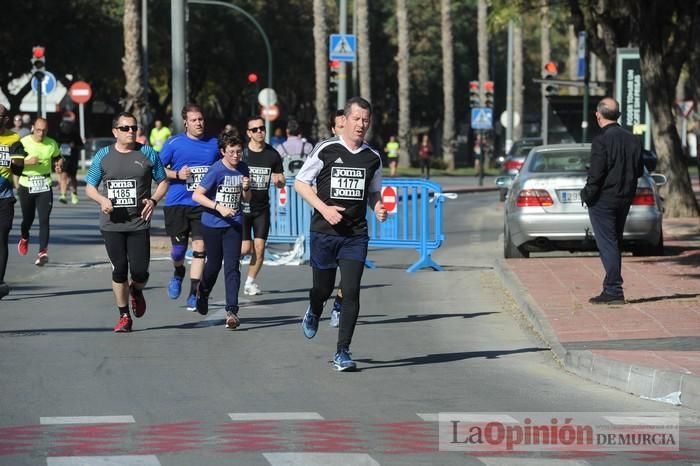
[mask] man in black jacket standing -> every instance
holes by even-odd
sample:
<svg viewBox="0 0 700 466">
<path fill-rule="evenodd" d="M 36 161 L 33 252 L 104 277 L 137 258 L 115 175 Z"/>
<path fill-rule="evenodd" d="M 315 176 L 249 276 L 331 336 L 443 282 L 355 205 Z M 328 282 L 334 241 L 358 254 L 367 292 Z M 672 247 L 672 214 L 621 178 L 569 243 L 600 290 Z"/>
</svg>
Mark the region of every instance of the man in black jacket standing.
<svg viewBox="0 0 700 466">
<path fill-rule="evenodd" d="M 582 200 L 588 205 L 590 222 L 593 228 L 596 242 L 606 274 L 603 283 L 603 290 L 601 294 L 588 300 L 593 304 L 624 304 L 623 281 L 621 274 L 621 249 L 625 222 L 634 196 L 636 192 L 638 178 L 643 174 L 643 164 L 640 140 L 616 122 L 620 115 L 618 102 L 608 96 L 599 102 L 596 111 L 596 119 L 603 132 L 592 141 L 590 166 L 586 184 L 581 193 Z"/>
</svg>

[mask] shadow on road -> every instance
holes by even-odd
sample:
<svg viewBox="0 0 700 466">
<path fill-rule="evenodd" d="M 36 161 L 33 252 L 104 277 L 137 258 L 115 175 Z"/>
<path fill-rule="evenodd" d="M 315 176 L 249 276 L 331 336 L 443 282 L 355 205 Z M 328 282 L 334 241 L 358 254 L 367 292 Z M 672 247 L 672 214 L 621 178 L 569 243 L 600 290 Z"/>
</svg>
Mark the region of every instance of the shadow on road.
<svg viewBox="0 0 700 466">
<path fill-rule="evenodd" d="M 447 353 L 431 354 L 394 360 L 357 359 L 354 361 L 365 363 L 374 366 L 361 369 L 366 370 L 420 365 L 437 364 L 478 358 L 491 359 L 497 359 L 503 356 L 525 353 L 549 351 L 549 348 L 541 348 L 531 347 L 512 350 L 480 351 Z"/>
<path fill-rule="evenodd" d="M 433 314 L 409 315 L 404 317 L 400 317 L 376 321 L 358 320 L 358 325 L 392 324 L 393 323 L 406 323 L 421 322 L 454 317 L 460 317 L 464 319 L 479 317 L 492 314 L 497 314 L 497 312 L 479 312 L 475 313 L 467 313 L 461 314 L 457 313 Z M 361 318 L 372 317 L 362 315 Z"/>
</svg>

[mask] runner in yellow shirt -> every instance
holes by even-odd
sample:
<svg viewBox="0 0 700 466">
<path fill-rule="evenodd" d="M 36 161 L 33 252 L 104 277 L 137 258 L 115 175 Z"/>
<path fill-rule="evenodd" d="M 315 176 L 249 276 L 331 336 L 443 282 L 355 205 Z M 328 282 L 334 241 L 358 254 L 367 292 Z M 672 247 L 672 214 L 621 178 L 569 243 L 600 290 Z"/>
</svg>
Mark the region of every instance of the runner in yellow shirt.
<svg viewBox="0 0 700 466">
<path fill-rule="evenodd" d="M 149 138 L 150 144 L 156 152 L 160 152 L 162 148 L 165 143 L 172 135 L 170 130 L 168 127 L 164 126 L 161 120 L 155 120 L 155 127 L 151 130 Z"/>
<path fill-rule="evenodd" d="M 48 262 L 49 220 L 52 208 L 53 198 L 51 172 L 52 165 L 55 161 L 57 173 L 61 172 L 62 166 L 59 147 L 55 140 L 46 136 L 48 129 L 48 122 L 43 118 L 37 118 L 34 123 L 31 134 L 20 139 L 24 149 L 28 155 L 24 159 L 24 170 L 19 180 L 18 194 L 23 217 L 21 225 L 21 236 L 18 246 L 18 251 L 21 256 L 28 255 L 29 235 L 37 210 L 39 215 L 39 251 L 34 265 L 43 266 Z"/>
<path fill-rule="evenodd" d="M 395 136 L 392 135 L 384 150 L 387 155 L 388 161 L 390 168 L 390 176 L 395 177 L 397 172 L 397 168 L 399 152 L 399 144 Z"/>
</svg>

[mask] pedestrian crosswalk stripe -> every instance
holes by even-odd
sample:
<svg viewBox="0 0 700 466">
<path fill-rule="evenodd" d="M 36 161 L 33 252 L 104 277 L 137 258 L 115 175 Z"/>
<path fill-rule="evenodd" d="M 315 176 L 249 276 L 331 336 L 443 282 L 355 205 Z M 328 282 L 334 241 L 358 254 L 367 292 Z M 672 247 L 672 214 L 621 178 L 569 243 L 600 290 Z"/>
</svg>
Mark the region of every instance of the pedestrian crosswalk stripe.
<svg viewBox="0 0 700 466">
<path fill-rule="evenodd" d="M 499 422 L 505 424 L 518 424 L 521 422 L 508 415 L 500 414 L 476 413 L 444 412 L 446 413 L 438 413 L 434 415 L 438 418 L 442 416 L 443 418 L 453 420 L 457 420 L 468 423 L 480 423 Z M 440 419 L 436 419 L 437 422 Z"/>
<path fill-rule="evenodd" d="M 614 425 L 634 425 L 657 426 L 677 425 L 679 422 L 678 416 L 674 414 L 666 416 L 662 415 L 656 416 L 604 416 L 604 418 Z"/>
<path fill-rule="evenodd" d="M 417 413 L 417 416 L 421 418 L 423 420 L 427 422 L 437 422 L 438 420 L 438 414 L 436 413 Z"/>
<path fill-rule="evenodd" d="M 40 417 L 40 424 L 45 425 L 68 424 L 106 424 L 129 423 L 135 423 L 134 417 L 129 415 L 130 416 L 75 416 L 53 417 Z"/>
<path fill-rule="evenodd" d="M 271 466 L 380 466 L 380 464 L 367 454 L 345 453 L 263 453 L 263 455 Z"/>
<path fill-rule="evenodd" d="M 315 412 L 250 412 L 246 413 L 229 413 L 229 417 L 234 421 L 250 421 L 273 420 L 324 420 L 324 418 L 319 414 Z"/>
<path fill-rule="evenodd" d="M 51 457 L 47 458 L 47 466 L 159 466 L 161 464 L 155 455 L 125 455 L 123 456 L 90 456 L 58 457 Z"/>
<path fill-rule="evenodd" d="M 587 461 L 579 460 L 550 459 L 538 458 L 524 458 L 502 457 L 478 457 L 477 459 L 485 465 L 488 466 L 591 466 Z"/>
</svg>

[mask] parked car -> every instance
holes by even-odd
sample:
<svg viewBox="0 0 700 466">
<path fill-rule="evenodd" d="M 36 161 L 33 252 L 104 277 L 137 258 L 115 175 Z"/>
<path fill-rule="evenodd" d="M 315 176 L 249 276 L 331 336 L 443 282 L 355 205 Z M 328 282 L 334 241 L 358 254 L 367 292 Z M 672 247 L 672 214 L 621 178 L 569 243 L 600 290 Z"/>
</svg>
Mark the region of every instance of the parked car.
<svg viewBox="0 0 700 466">
<path fill-rule="evenodd" d="M 542 144 L 542 138 L 525 138 L 515 141 L 511 147 L 502 166 L 502 176 L 509 176 L 513 178 L 517 175 L 527 156 L 531 149 Z M 505 200 L 508 189 L 506 188 L 499 188 L 499 198 L 502 203 Z"/>
<path fill-rule="evenodd" d="M 87 138 L 85 144 L 85 148 L 86 168 L 90 167 L 95 154 L 97 152 L 104 147 L 108 146 L 114 143 L 115 141 L 114 137 L 95 137 L 93 138 Z"/>
<path fill-rule="evenodd" d="M 497 185 L 510 187 L 505 204 L 504 239 L 504 258 L 528 258 L 531 252 L 543 252 L 557 250 L 579 251 L 596 249 L 593 229 L 590 223 L 587 208 L 580 200 L 580 191 L 585 184 L 590 157 L 590 144 L 541 145 L 532 149 L 515 179 L 505 176 L 497 177 Z M 666 177 L 659 174 L 649 175 L 646 160 L 644 174 L 639 178 L 637 191 L 628 215 L 623 237 L 622 249 L 638 256 L 663 255 L 664 248 L 662 227 L 663 205 L 657 187 L 666 183 Z"/>
</svg>

